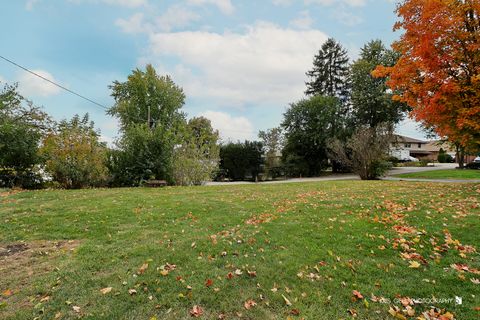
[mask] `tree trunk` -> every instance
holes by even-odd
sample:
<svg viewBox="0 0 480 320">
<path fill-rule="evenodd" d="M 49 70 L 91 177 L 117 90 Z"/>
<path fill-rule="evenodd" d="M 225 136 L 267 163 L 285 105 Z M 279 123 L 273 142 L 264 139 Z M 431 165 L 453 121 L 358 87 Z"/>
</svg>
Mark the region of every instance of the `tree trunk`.
<svg viewBox="0 0 480 320">
<path fill-rule="evenodd" d="M 459 150 L 459 156 L 458 160 L 459 168 L 462 169 L 464 168 L 465 154 L 465 149 L 462 147 L 460 147 Z"/>
</svg>

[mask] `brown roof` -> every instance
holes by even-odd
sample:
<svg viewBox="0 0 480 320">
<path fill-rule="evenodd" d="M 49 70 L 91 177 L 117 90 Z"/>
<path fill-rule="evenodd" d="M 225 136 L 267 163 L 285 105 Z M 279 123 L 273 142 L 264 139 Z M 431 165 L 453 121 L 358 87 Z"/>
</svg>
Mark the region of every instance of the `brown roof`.
<svg viewBox="0 0 480 320">
<path fill-rule="evenodd" d="M 426 144 L 429 142 L 413 138 L 400 135 L 394 135 L 394 139 L 395 138 L 397 143 L 413 143 L 418 144 L 418 143 L 422 144 Z"/>
</svg>

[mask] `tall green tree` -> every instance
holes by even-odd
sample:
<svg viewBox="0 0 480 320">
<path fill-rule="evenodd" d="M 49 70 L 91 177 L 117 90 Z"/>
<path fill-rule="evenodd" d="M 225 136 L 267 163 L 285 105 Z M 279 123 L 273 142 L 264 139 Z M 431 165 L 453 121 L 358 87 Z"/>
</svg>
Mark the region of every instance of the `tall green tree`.
<svg viewBox="0 0 480 320">
<path fill-rule="evenodd" d="M 108 166 L 112 173 L 114 185 L 131 186 L 140 184 L 143 180 L 154 179 L 166 180 L 173 184 L 172 161 L 174 146 L 179 144 L 179 133 L 185 124 L 185 115 L 180 111 L 185 101 L 185 95 L 182 89 L 175 84 L 169 76 L 159 76 L 151 65 L 147 65 L 145 71 L 136 68 L 124 83 L 115 81 L 111 87 L 115 103 L 107 112 L 120 120 L 122 137 L 117 141 L 116 150 L 109 151 Z"/>
<path fill-rule="evenodd" d="M 51 127 L 52 123 L 47 114 L 27 100 L 21 95 L 18 92 L 16 84 L 12 85 L 5 84 L 0 92 L 0 186 L 30 188 L 38 186 L 41 181 L 41 177 L 38 173 L 36 166 L 42 162 L 38 152 L 38 148 L 42 137 L 45 133 Z"/>
<path fill-rule="evenodd" d="M 364 127 L 374 128 L 382 124 L 395 125 L 403 119 L 407 108 L 405 104 L 391 100 L 394 93 L 386 84 L 388 78 L 373 77 L 372 73 L 378 65 L 389 67 L 395 65 L 398 58 L 398 54 L 392 50 L 386 48 L 382 41 L 378 40 L 368 42 L 361 50 L 360 58 L 354 62 L 351 68 L 351 81 L 352 89 L 351 93 L 352 113 L 352 117 L 355 127 Z"/>
<path fill-rule="evenodd" d="M 284 115 L 284 119 L 282 123 L 282 127 L 285 131 L 285 145 L 282 154 L 282 159 L 290 175 L 294 175 L 311 176 L 318 175 L 321 171 L 329 166 L 327 148 L 327 142 L 331 139 L 342 136 L 344 129 L 344 119 L 338 116 L 339 112 L 342 108 L 342 104 L 338 98 L 328 96 L 313 96 L 313 97 L 293 103 Z"/>
<path fill-rule="evenodd" d="M 147 124 L 150 127 L 158 127 L 160 126 L 166 130 L 170 129 L 174 129 L 177 124 L 183 120 L 184 116 L 180 110 L 185 102 L 185 95 L 182 89 L 174 83 L 172 79 L 168 76 L 159 76 L 151 64 L 146 66 L 145 71 L 138 69 L 134 70 L 125 82 L 114 81 L 113 85 L 110 86 L 115 103 L 108 111 L 108 114 L 117 117 L 120 121 L 121 129 L 126 130 L 129 125 Z"/>
<path fill-rule="evenodd" d="M 220 168 L 226 172 L 227 177 L 233 180 L 246 180 L 249 176 L 253 181 L 258 181 L 258 176 L 261 172 L 264 161 L 263 156 L 263 143 L 256 141 L 246 141 L 245 142 L 229 143 L 221 146 L 220 153 Z"/>
<path fill-rule="evenodd" d="M 43 142 L 41 153 L 46 158 L 45 167 L 46 171 L 64 188 L 69 189 L 77 189 L 87 187 L 96 187 L 105 185 L 107 181 L 107 169 L 105 165 L 106 150 L 106 144 L 99 141 L 100 133 L 94 129 L 94 122 L 89 120 L 88 113 L 81 118 L 77 114 L 70 120 L 64 120 L 59 123 L 55 131 L 47 135 Z"/>
<path fill-rule="evenodd" d="M 181 134 L 181 143 L 175 147 L 173 158 L 173 179 L 177 185 L 200 185 L 212 179 L 214 173 L 218 168 L 220 158 L 219 153 L 220 146 L 218 145 L 219 135 L 218 131 L 212 128 L 210 120 L 203 117 L 195 117 L 190 119 Z"/>
<path fill-rule="evenodd" d="M 305 74 L 309 77 L 310 81 L 306 82 L 307 88 L 305 92 L 308 96 L 319 95 L 324 95 L 338 98 L 343 102 L 348 101 L 349 91 L 349 60 L 347 52 L 341 45 L 332 38 L 329 38 L 321 47 L 321 48 L 314 58 L 312 70 L 309 71 Z"/>
</svg>

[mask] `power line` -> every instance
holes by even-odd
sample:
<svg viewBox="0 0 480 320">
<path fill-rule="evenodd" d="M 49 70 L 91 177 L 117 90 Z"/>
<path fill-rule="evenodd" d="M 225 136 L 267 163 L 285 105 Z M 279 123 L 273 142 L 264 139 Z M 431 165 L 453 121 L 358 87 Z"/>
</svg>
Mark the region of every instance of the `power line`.
<svg viewBox="0 0 480 320">
<path fill-rule="evenodd" d="M 0 55 L 0 58 L 27 72 L 42 79 L 43 80 L 48 82 L 60 88 L 89 102 L 104 109 L 108 109 L 109 108 L 97 102 L 67 88 L 55 82 L 50 80 L 35 72 L 30 70 L 27 68 L 20 65 L 15 62 L 4 57 Z"/>
</svg>

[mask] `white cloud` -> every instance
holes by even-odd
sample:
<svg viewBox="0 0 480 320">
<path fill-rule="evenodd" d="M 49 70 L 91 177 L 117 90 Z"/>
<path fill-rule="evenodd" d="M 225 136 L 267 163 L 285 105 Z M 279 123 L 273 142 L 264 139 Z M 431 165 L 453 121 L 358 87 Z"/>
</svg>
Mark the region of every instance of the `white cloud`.
<svg viewBox="0 0 480 320">
<path fill-rule="evenodd" d="M 300 29 L 310 29 L 314 21 L 313 20 L 310 15 L 309 11 L 302 11 L 298 17 L 291 21 L 290 20 L 290 25 L 295 28 Z"/>
<path fill-rule="evenodd" d="M 281 6 L 287 6 L 291 5 L 293 1 L 291 0 L 271 0 L 274 5 Z"/>
<path fill-rule="evenodd" d="M 23 72 L 18 76 L 17 80 L 19 84 L 19 88 L 20 92 L 28 98 L 31 96 L 35 96 L 46 97 L 58 94 L 61 90 L 60 88 L 30 73 Z M 49 72 L 42 70 L 31 70 L 34 72 L 51 81 L 57 82 L 54 78 Z"/>
<path fill-rule="evenodd" d="M 111 5 L 116 5 L 128 7 L 137 7 L 145 5 L 148 3 L 148 0 L 101 0 L 104 2 Z"/>
<path fill-rule="evenodd" d="M 173 5 L 167 9 L 164 13 L 154 18 L 147 21 L 143 13 L 135 13 L 130 18 L 124 19 L 120 18 L 115 21 L 116 25 L 121 28 L 123 32 L 131 34 L 144 33 L 150 33 L 156 31 L 169 32 L 175 29 L 188 26 L 191 22 L 199 20 L 200 16 L 196 13 L 180 5 Z"/>
<path fill-rule="evenodd" d="M 142 59 L 144 61 L 151 61 L 162 70 L 167 68 L 161 64 L 162 58 L 170 56 L 178 58 L 181 62 L 173 69 L 168 70 L 178 84 L 183 86 L 188 96 L 206 98 L 219 106 L 241 107 L 251 103 L 257 105 L 268 104 L 283 107 L 294 100 L 303 97 L 305 73 L 311 66 L 313 57 L 327 37 L 323 32 L 316 30 L 297 30 L 284 28 L 268 23 L 261 22 L 247 28 L 244 33 L 224 32 L 224 34 L 202 31 L 167 33 L 157 33 L 150 36 L 150 56 Z"/>
<path fill-rule="evenodd" d="M 305 4 L 309 5 L 310 4 L 316 4 L 325 6 L 340 5 L 347 5 L 353 7 L 358 7 L 365 6 L 367 2 L 367 0 L 305 0 Z"/>
<path fill-rule="evenodd" d="M 188 0 L 188 3 L 192 5 L 202 6 L 205 5 L 214 5 L 218 7 L 220 11 L 221 11 L 225 14 L 231 14 L 234 12 L 235 8 L 231 2 L 231 0 Z"/>
<path fill-rule="evenodd" d="M 213 128 L 219 131 L 221 137 L 223 141 L 250 140 L 255 139 L 257 133 L 254 131 L 252 123 L 245 117 L 234 117 L 227 113 L 215 111 L 206 111 L 199 115 L 204 117 L 210 120 Z"/>
<path fill-rule="evenodd" d="M 86 2 L 95 3 L 104 3 L 110 5 L 120 6 L 133 8 L 147 5 L 148 4 L 148 0 L 67 0 L 72 3 L 79 4 Z"/>
<path fill-rule="evenodd" d="M 127 19 L 117 19 L 114 24 L 121 28 L 123 32 L 130 34 L 142 33 L 147 31 L 147 29 L 144 23 L 144 17 L 142 13 L 136 13 L 129 18 Z"/>
<path fill-rule="evenodd" d="M 39 2 L 39 0 L 28 0 L 27 2 L 26 0 L 25 8 L 29 11 L 33 10 L 35 5 L 35 4 Z"/>
<path fill-rule="evenodd" d="M 166 12 L 160 16 L 156 18 L 155 24 L 159 30 L 164 31 L 169 31 L 173 29 L 173 28 L 182 27 L 188 26 L 191 22 L 199 20 L 200 16 L 194 12 L 181 6 L 175 5 L 168 8 Z"/>
<path fill-rule="evenodd" d="M 354 14 L 344 8 L 339 8 L 334 12 L 333 13 L 333 17 L 339 21 L 341 23 L 348 26 L 354 26 L 359 24 L 363 22 L 363 20 L 361 17 Z"/>
</svg>

